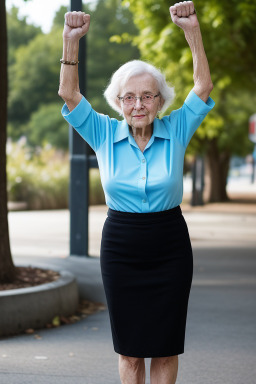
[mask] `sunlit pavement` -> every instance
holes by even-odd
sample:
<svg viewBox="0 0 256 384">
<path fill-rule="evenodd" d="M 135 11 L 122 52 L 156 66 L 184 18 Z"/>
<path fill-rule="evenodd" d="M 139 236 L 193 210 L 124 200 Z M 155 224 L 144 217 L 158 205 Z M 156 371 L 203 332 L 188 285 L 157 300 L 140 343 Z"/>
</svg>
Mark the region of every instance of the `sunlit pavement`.
<svg viewBox="0 0 256 384">
<path fill-rule="evenodd" d="M 223 205 L 192 208 L 184 203 L 183 210 L 190 232 L 194 253 L 194 275 L 189 306 L 185 354 L 180 357 L 180 365 L 177 384 L 254 384 L 256 375 L 255 357 L 256 353 L 256 304 L 256 213 L 255 206 L 233 206 L 231 210 Z M 109 323 L 108 312 L 102 311 L 74 324 L 53 329 L 37 331 L 41 339 L 36 338 L 32 335 L 22 335 L 0 340 L 0 384 L 51 384 L 56 383 L 73 384 L 115 384 L 120 383 L 117 366 L 118 356 L 113 350 Z M 105 206 L 90 207 L 89 222 L 89 254 L 96 256 L 92 258 L 69 257 L 69 211 L 9 212 L 9 219 L 12 249 L 15 265 L 32 264 L 47 268 L 68 269 L 76 275 L 82 296 L 101 301 L 105 300 L 99 268 L 99 253 L 101 232 L 107 210 Z M 146 359 L 147 375 L 147 384 L 149 384 L 149 369 L 150 359 Z"/>
</svg>

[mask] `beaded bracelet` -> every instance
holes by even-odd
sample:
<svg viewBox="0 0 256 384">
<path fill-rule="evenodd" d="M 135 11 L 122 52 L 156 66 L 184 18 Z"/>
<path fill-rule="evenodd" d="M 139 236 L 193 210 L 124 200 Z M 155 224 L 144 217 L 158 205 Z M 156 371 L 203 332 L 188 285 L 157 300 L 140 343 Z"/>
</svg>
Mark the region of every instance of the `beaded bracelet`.
<svg viewBox="0 0 256 384">
<path fill-rule="evenodd" d="M 60 59 L 60 62 L 63 64 L 71 65 L 75 65 L 79 63 L 79 61 L 69 61 L 62 59 Z"/>
</svg>

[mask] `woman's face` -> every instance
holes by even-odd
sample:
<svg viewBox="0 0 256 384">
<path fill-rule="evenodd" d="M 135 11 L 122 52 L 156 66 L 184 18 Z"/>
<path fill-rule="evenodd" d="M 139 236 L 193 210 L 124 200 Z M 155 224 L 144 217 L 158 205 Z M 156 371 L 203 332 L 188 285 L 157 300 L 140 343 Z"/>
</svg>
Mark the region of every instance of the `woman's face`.
<svg viewBox="0 0 256 384">
<path fill-rule="evenodd" d="M 159 110 L 160 110 L 164 102 L 160 95 L 154 98 L 152 104 L 143 105 L 140 99 L 136 99 L 136 103 L 133 105 L 125 105 L 122 100 L 119 101 L 122 109 L 123 115 L 129 125 L 135 128 L 145 128 L 150 127 Z M 147 94 L 155 95 L 159 94 L 157 82 L 151 74 L 145 73 L 146 74 L 137 75 L 130 78 L 122 89 L 119 96 L 123 97 L 129 95 L 138 97 Z"/>
</svg>

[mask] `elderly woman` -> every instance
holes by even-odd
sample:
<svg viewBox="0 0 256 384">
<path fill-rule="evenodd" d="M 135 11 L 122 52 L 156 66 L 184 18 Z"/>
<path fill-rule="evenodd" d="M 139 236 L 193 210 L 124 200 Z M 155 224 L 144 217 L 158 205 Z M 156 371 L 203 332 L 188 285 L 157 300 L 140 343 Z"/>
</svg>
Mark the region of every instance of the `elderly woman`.
<svg viewBox="0 0 256 384">
<path fill-rule="evenodd" d="M 214 105 L 209 95 L 213 87 L 198 22 L 193 3 L 189 1 L 176 4 L 170 8 L 171 20 L 183 30 L 192 52 L 194 68 L 194 86 L 181 108 L 160 119 L 156 116 L 169 106 L 174 96 L 173 89 L 168 86 L 163 75 L 153 65 L 137 60 L 126 63 L 115 72 L 105 92 L 106 101 L 124 118 L 120 121 L 95 112 L 79 91 L 77 66 L 79 39 L 89 31 L 90 16 L 81 12 L 66 13 L 63 37 L 64 42 L 59 94 L 66 101 L 61 113 L 96 153 L 108 210 L 102 233 L 100 261 L 103 281 L 109 312 L 114 349 L 119 355 L 119 371 L 122 384 L 145 384 L 145 358 L 151 358 L 150 376 L 152 384 L 172 384 L 176 381 L 178 366 L 178 355 L 184 353 L 184 345 L 187 309 L 193 270 L 193 259 L 190 240 L 186 224 L 181 211 L 183 166 L 185 150 L 194 132 Z"/>
</svg>

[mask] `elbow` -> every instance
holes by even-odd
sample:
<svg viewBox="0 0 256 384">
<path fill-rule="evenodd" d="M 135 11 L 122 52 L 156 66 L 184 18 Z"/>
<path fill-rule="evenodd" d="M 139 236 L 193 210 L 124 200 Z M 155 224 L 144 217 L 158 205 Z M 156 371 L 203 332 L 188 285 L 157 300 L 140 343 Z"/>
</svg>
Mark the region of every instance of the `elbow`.
<svg viewBox="0 0 256 384">
<path fill-rule="evenodd" d="M 210 91 L 211 93 L 214 87 L 213 83 L 211 81 L 208 86 L 209 93 L 210 95 Z"/>
<path fill-rule="evenodd" d="M 209 93 L 209 95 L 212 90 L 213 90 L 214 86 L 211 80 L 208 82 L 196 82 L 194 88 L 198 93 Z"/>
<path fill-rule="evenodd" d="M 61 87 L 60 87 L 58 91 L 58 94 L 63 100 L 66 104 L 70 112 L 78 105 L 82 98 L 82 94 L 79 92 L 69 92 Z"/>
<path fill-rule="evenodd" d="M 213 83 L 211 81 L 207 86 L 204 92 L 206 94 L 205 98 L 206 96 L 206 100 L 207 102 L 209 95 L 210 97 L 210 94 L 212 91 L 214 87 Z"/>
<path fill-rule="evenodd" d="M 62 98 L 64 101 L 64 94 L 61 90 L 60 88 L 58 91 L 58 96 Z"/>
<path fill-rule="evenodd" d="M 202 88 L 202 92 L 207 93 L 208 93 L 208 97 L 212 91 L 214 87 L 213 83 L 212 82 L 210 78 L 210 81 L 205 84 L 204 85 Z"/>
<path fill-rule="evenodd" d="M 63 100 L 66 104 L 69 104 L 78 99 L 78 96 L 81 94 L 78 92 L 71 92 L 62 87 L 59 87 L 58 94 Z M 79 98 L 80 100 L 80 97 Z"/>
<path fill-rule="evenodd" d="M 214 87 L 213 83 L 211 82 L 208 83 L 200 86 L 196 86 L 196 84 L 193 90 L 205 103 L 207 101 L 210 94 Z"/>
<path fill-rule="evenodd" d="M 58 96 L 60 96 L 63 100 L 65 102 L 70 100 L 70 95 L 68 95 L 68 93 L 61 87 L 60 86 L 58 92 Z"/>
</svg>

